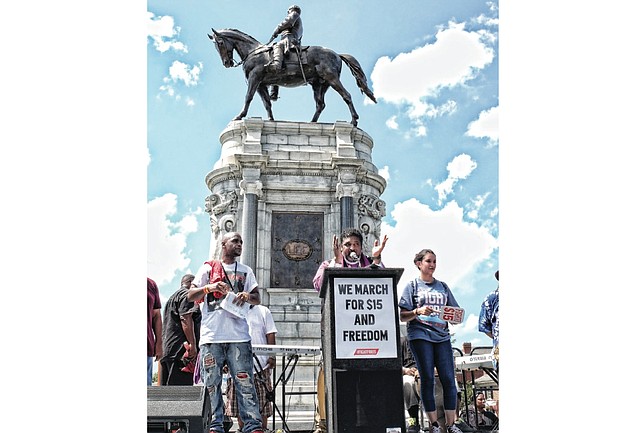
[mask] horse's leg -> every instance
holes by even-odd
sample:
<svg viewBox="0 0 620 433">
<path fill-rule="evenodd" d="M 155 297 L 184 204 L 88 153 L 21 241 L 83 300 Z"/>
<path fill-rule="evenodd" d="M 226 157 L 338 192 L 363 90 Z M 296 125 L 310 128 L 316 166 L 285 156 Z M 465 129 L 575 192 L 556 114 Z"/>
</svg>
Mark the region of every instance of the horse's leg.
<svg viewBox="0 0 620 433">
<path fill-rule="evenodd" d="M 342 98 L 349 108 L 352 117 L 351 124 L 357 127 L 359 116 L 356 111 L 354 107 L 350 93 L 345 89 L 340 80 L 338 76 L 333 75 L 328 78 L 325 78 L 331 86 L 335 90 L 340 94 Z"/>
<path fill-rule="evenodd" d="M 245 98 L 245 102 L 244 106 L 242 110 L 233 120 L 240 120 L 246 116 L 251 102 L 256 92 L 259 85 L 259 81 L 250 77 L 248 80 L 248 86 Z"/>
<path fill-rule="evenodd" d="M 260 96 L 263 102 L 265 108 L 267 112 L 269 120 L 273 121 L 274 120 L 272 110 L 272 105 L 270 97 L 269 90 L 267 85 L 262 84 L 258 86 L 258 93 Z"/>
<path fill-rule="evenodd" d="M 318 82 L 320 80 L 316 80 L 316 81 L 312 83 L 314 98 L 316 106 L 316 110 L 312 119 L 311 122 L 317 122 L 320 115 L 325 107 L 324 97 L 327 90 L 328 90 L 329 86 L 328 84 L 322 84 Z"/>
</svg>

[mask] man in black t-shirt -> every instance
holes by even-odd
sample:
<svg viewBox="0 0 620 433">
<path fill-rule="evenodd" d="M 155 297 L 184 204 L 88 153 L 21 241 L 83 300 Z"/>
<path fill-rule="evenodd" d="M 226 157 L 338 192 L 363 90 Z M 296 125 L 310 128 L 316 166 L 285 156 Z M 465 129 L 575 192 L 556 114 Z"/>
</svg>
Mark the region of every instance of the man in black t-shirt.
<svg viewBox="0 0 620 433">
<path fill-rule="evenodd" d="M 170 298 L 165 306 L 163 318 L 163 352 L 160 375 L 161 379 L 161 385 L 193 385 L 194 366 L 197 354 L 201 319 L 201 312 L 199 306 L 193 301 L 187 300 L 187 292 L 194 278 L 193 274 L 187 274 L 182 278 L 181 286 Z"/>
</svg>

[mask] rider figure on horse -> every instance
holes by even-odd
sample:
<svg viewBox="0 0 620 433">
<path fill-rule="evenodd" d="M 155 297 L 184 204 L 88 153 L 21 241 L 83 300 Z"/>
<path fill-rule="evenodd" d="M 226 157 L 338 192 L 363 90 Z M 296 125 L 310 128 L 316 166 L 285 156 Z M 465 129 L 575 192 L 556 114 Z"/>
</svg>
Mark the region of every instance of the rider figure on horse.
<svg viewBox="0 0 620 433">
<path fill-rule="evenodd" d="M 288 9 L 286 17 L 275 29 L 268 43 L 269 44 L 280 34 L 282 39 L 273 46 L 273 60 L 264 65 L 275 73 L 281 69 L 284 55 L 289 53 L 292 48 L 297 48 L 299 54 L 299 49 L 303 33 L 303 27 L 301 17 L 301 8 L 296 5 L 291 5 Z M 277 100 L 278 86 L 273 85 L 270 97 L 273 100 Z"/>
</svg>

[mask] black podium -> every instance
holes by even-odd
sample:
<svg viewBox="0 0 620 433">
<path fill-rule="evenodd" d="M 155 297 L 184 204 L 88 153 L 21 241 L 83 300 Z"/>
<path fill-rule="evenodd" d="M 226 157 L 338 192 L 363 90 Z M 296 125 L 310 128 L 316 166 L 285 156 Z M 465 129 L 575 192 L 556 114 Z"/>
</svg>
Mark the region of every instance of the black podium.
<svg viewBox="0 0 620 433">
<path fill-rule="evenodd" d="M 349 268 L 326 268 L 320 295 L 322 299 L 322 324 L 321 331 L 325 381 L 325 393 L 328 433 L 405 433 L 405 423 L 399 321 L 397 294 L 397 284 L 403 272 L 402 268 L 369 269 Z"/>
</svg>

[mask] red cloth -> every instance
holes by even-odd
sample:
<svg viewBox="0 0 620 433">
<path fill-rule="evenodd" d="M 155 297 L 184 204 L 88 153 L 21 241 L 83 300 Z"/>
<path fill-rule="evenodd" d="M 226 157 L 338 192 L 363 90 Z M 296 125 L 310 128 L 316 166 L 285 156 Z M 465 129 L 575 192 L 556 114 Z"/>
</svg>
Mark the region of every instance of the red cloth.
<svg viewBox="0 0 620 433">
<path fill-rule="evenodd" d="M 212 269 L 210 273 L 210 283 L 222 281 L 226 279 L 226 274 L 223 267 L 221 260 L 214 260 L 210 261 L 203 262 L 209 264 Z"/>
<path fill-rule="evenodd" d="M 217 282 L 226 280 L 226 273 L 220 260 L 213 260 L 204 262 L 205 264 L 209 264 L 211 268 L 209 279 L 210 284 Z M 220 299 L 223 295 L 218 292 L 214 292 L 213 295 L 214 297 Z M 197 301 L 200 303 L 201 301 Z"/>
</svg>

